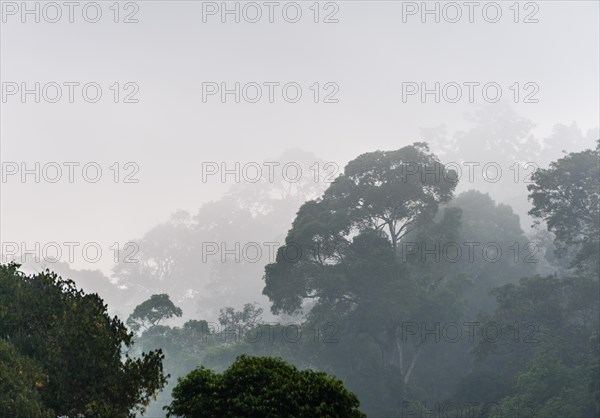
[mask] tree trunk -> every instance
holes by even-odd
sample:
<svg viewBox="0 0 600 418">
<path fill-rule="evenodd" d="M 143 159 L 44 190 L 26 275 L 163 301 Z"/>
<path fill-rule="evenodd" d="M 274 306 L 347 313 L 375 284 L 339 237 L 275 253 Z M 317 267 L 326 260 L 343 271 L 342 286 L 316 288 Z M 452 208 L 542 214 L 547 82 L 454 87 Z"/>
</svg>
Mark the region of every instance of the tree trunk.
<svg viewBox="0 0 600 418">
<path fill-rule="evenodd" d="M 386 332 L 384 339 L 383 344 L 381 344 L 382 355 L 382 359 L 384 366 L 393 365 L 400 368 L 402 367 L 402 359 L 400 346 L 398 342 L 396 326 L 391 326 Z"/>
<path fill-rule="evenodd" d="M 403 347 L 397 334 L 397 326 L 392 326 L 386 331 L 383 343 L 380 345 L 382 353 L 382 359 L 384 366 L 392 365 L 398 367 L 404 376 L 404 383 L 408 384 L 413 371 L 417 363 L 423 348 L 423 344 L 420 344 L 417 348 L 415 353 L 410 360 L 410 364 L 405 372 L 404 361 L 404 352 Z"/>
<path fill-rule="evenodd" d="M 410 377 L 420 355 L 423 345 L 424 344 L 420 344 L 418 347 L 416 352 L 412 359 L 409 367 L 404 377 L 404 384 L 408 384 Z"/>
</svg>

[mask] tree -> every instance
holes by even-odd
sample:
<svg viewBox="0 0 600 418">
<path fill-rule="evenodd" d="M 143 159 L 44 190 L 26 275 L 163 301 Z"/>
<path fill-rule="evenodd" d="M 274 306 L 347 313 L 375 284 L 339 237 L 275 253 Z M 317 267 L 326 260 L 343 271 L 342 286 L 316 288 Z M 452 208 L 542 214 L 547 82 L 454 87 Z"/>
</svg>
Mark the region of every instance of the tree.
<svg viewBox="0 0 600 418">
<path fill-rule="evenodd" d="M 405 330 L 415 332 L 416 336 L 402 336 L 407 382 L 419 389 L 425 398 L 424 402 L 435 403 L 452 396 L 461 379 L 467 375 L 473 360 L 469 353 L 474 343 L 466 336 L 468 332 L 464 324 L 476 321 L 478 312 L 495 310 L 495 299 L 488 294 L 494 287 L 517 282 L 519 278 L 534 274 L 536 265 L 535 250 L 528 250 L 527 239 L 520 226 L 519 219 L 508 205 L 495 203 L 489 195 L 475 190 L 462 193 L 448 203 L 433 223 L 428 223 L 405 237 L 401 245 L 409 272 L 403 278 L 418 277 L 423 285 L 430 283 L 429 288 L 422 286 L 419 291 L 411 294 L 417 296 L 426 309 L 411 309 L 413 317 L 405 321 Z M 443 327 L 463 324 L 462 337 L 453 341 L 444 335 Z M 451 291 L 450 283 L 460 284 L 459 278 L 463 278 L 464 288 Z M 361 397 L 362 405 L 369 405 L 362 397 L 362 392 L 357 392 Z M 428 334 L 423 335 L 423 330 L 430 330 Z M 438 289 L 438 280 L 442 286 Z M 412 373 L 408 374 L 412 364 Z"/>
<path fill-rule="evenodd" d="M 497 398 L 485 401 L 501 401 L 502 411 L 515 411 L 519 408 L 525 416 L 547 417 L 562 416 L 597 417 L 600 412 L 598 394 L 598 333 L 600 309 L 598 298 L 600 291 L 598 280 L 584 276 L 560 278 L 552 276 L 542 277 L 523 278 L 518 284 L 506 285 L 492 291 L 498 301 L 498 309 L 491 315 L 481 315 L 482 323 L 495 324 L 499 330 L 496 337 L 481 335 L 475 353 L 491 367 L 497 382 L 505 382 L 504 390 L 496 394 Z"/>
<path fill-rule="evenodd" d="M 467 311 L 467 320 L 474 320 L 478 311 L 492 311 L 495 307 L 495 299 L 488 293 L 494 288 L 509 283 L 516 283 L 520 278 L 533 275 L 540 260 L 541 255 L 538 247 L 529 242 L 521 228 L 519 218 L 507 204 L 498 204 L 488 195 L 474 189 L 460 194 L 449 203 L 449 207 L 460 208 L 462 214 L 460 230 L 460 246 L 464 254 L 455 262 L 443 266 L 448 271 L 466 272 L 474 283 L 466 293 L 470 302 Z M 468 251 L 466 242 L 472 243 L 474 255 L 472 259 L 467 255 Z M 498 248 L 496 256 L 488 256 L 489 251 L 485 250 L 486 246 L 489 250 Z"/>
<path fill-rule="evenodd" d="M 449 201 L 456 183 L 452 181 L 455 173 L 445 169 L 424 143 L 416 143 L 396 151 L 365 153 L 347 164 L 343 174 L 335 180 L 320 199 L 308 201 L 300 209 L 286 238 L 286 245 L 278 249 L 276 262 L 267 266 L 265 272 L 266 285 L 263 293 L 271 299 L 274 313 L 286 312 L 291 314 L 299 310 L 304 300 L 308 298 L 318 298 L 333 290 L 330 286 L 322 287 L 326 282 L 307 275 L 286 274 L 300 271 L 305 264 L 321 270 L 340 263 L 344 258 L 354 236 L 365 231 L 387 232 L 387 240 L 391 245 L 393 251 L 385 256 L 397 254 L 399 241 L 417 225 L 432 221 L 436 214 L 440 203 Z M 337 293 L 344 293 L 348 290 L 336 283 Z M 377 243 L 385 246 L 386 238 L 380 235 Z M 351 301 L 352 295 L 336 296 Z"/>
<path fill-rule="evenodd" d="M 551 164 L 549 168 L 536 171 L 529 189 L 533 207 L 530 212 L 540 223 L 544 222 L 554 235 L 554 245 L 560 258 L 571 259 L 571 269 L 567 269 L 564 276 L 526 276 L 518 282 L 509 283 L 492 290 L 491 294 L 496 298 L 497 306 L 493 312 L 481 312 L 478 319 L 478 324 L 494 324 L 495 331 L 490 335 L 481 332 L 473 352 L 477 356 L 472 371 L 459 386 L 452 400 L 483 403 L 498 402 L 504 413 L 541 417 L 567 416 L 596 417 L 600 414 L 599 389 L 599 363 L 598 335 L 600 308 L 598 297 L 600 290 L 598 275 L 598 206 L 599 190 L 598 149 L 572 153 Z"/>
<path fill-rule="evenodd" d="M 77 289 L 72 281 L 64 279 L 49 271 L 27 276 L 20 272 L 17 264 L 0 265 L 0 337 L 10 341 L 20 354 L 34 360 L 48 377 L 47 384 L 39 388 L 43 404 L 57 415 L 78 416 L 102 416 L 127 417 L 143 411 L 150 400 L 167 383 L 162 368 L 163 355 L 160 350 L 142 354 L 140 358 L 133 358 L 123 351 L 131 348 L 133 335 L 117 317 L 110 317 L 107 313 L 107 307 L 96 294 L 87 294 Z"/>
<path fill-rule="evenodd" d="M 260 322 L 262 318 L 263 309 L 256 304 L 246 303 L 241 311 L 237 311 L 232 307 L 228 307 L 220 309 L 219 322 L 221 326 L 221 331 L 225 336 L 230 333 L 235 333 L 236 337 L 242 337 L 244 333 L 257 326 Z"/>
<path fill-rule="evenodd" d="M 267 159 L 258 170 L 256 182 L 245 181 L 234 183 L 221 199 L 204 203 L 194 214 L 179 210 L 168 221 L 153 228 L 141 237 L 132 240 L 136 245 L 125 245 L 113 272 L 114 277 L 118 279 L 119 293 L 128 295 L 127 306 L 129 313 L 140 303 L 154 294 L 167 293 L 187 313 L 197 312 L 201 317 L 213 317 L 224 306 L 239 306 L 247 301 L 248 294 L 260 294 L 262 289 L 263 261 L 269 257 L 273 247 L 261 248 L 260 260 L 246 260 L 254 256 L 243 257 L 240 263 L 230 254 L 222 259 L 223 253 L 203 255 L 210 252 L 206 247 L 213 244 L 231 248 L 242 242 L 269 243 L 282 242 L 286 228 L 292 220 L 301 203 L 320 194 L 337 173 L 336 165 L 322 160 L 311 153 L 295 149 Z M 298 170 L 298 176 L 285 170 L 291 161 Z M 260 298 L 258 302 L 266 306 L 267 298 Z M 247 176 L 254 176 L 254 170 L 250 170 Z M 207 180 L 220 178 L 219 174 Z"/>
<path fill-rule="evenodd" d="M 344 170 L 344 174 L 337 178 L 326 191 L 322 200 L 336 216 L 343 214 L 346 218 L 346 228 L 360 230 L 367 228 L 386 231 L 395 250 L 399 241 L 419 222 L 423 223 L 432 220 L 437 212 L 439 204 L 450 200 L 457 181 L 456 171 L 446 170 L 434 154 L 430 153 L 427 144 L 418 142 L 411 146 L 407 146 L 395 151 L 378 151 L 364 154 L 349 162 Z"/>
<path fill-rule="evenodd" d="M 265 417 L 280 418 L 294 417 L 303 418 L 324 417 L 357 418 L 366 416 L 358 410 L 359 402 L 355 395 L 345 389 L 342 382 L 321 372 L 309 370 L 300 370 L 278 358 L 264 357 L 251 357 L 242 355 L 226 370 L 221 375 L 202 367 L 196 369 L 180 380 L 173 392 L 173 402 L 166 408 L 168 417 L 179 416 L 190 418 L 216 417 L 231 418 L 236 417 L 259 418 Z"/>
<path fill-rule="evenodd" d="M 547 225 L 548 230 L 554 233 L 556 237 L 555 242 L 558 254 L 564 256 L 572 254 L 572 266 L 592 272 L 597 276 L 599 271 L 600 237 L 600 139 L 595 149 L 569 154 L 563 158 L 551 163 L 549 169 L 540 169 L 532 175 L 533 184 L 528 186 L 529 194 L 533 207 L 529 213 L 536 218 L 538 223 L 543 220 Z"/>
<path fill-rule="evenodd" d="M 206 320 L 189 320 L 180 327 L 171 327 L 163 325 L 154 326 L 135 337 L 135 353 L 141 353 L 145 351 L 161 349 L 164 353 L 163 363 L 165 372 L 172 376 L 168 383 L 149 406 L 146 412 L 146 416 L 153 417 L 159 417 L 164 415 L 162 407 L 172 402 L 171 393 L 176 383 L 176 378 L 185 375 L 201 364 L 205 364 L 205 357 L 207 349 L 218 344 L 212 334 L 213 329 Z"/>
<path fill-rule="evenodd" d="M 173 316 L 182 317 L 182 310 L 173 303 L 167 294 L 159 294 L 157 295 L 152 295 L 151 298 L 138 305 L 128 319 L 127 324 L 134 332 L 138 332 L 142 328 L 145 330 L 158 325 L 162 320 L 172 318 Z"/>
<path fill-rule="evenodd" d="M 421 340 L 402 338 L 402 324 L 417 321 L 440 321 L 459 308 L 459 296 L 465 283 L 461 276 L 437 275 L 440 269 L 413 268 L 401 258 L 402 241 L 411 236 L 415 242 L 424 241 L 423 235 L 442 242 L 454 234 L 460 218 L 460 210 L 449 209 L 436 221 L 439 205 L 449 201 L 456 184 L 455 172 L 446 169 L 422 142 L 393 151 L 380 151 L 364 154 L 349 162 L 342 175 L 335 180 L 320 199 L 309 201 L 301 207 L 286 238 L 286 245 L 278 249 L 276 261 L 265 268 L 265 287 L 263 293 L 271 299 L 273 313 L 295 314 L 311 303 L 310 312 L 312 319 L 347 324 L 355 335 L 366 334 L 380 347 L 382 364 L 387 368 L 396 367 L 407 384 L 422 350 Z"/>
<path fill-rule="evenodd" d="M 55 416 L 43 403 L 38 389 L 42 388 L 47 384 L 48 378 L 34 361 L 21 355 L 12 344 L 0 338 L 0 416 L 18 418 L 51 418 Z"/>
</svg>

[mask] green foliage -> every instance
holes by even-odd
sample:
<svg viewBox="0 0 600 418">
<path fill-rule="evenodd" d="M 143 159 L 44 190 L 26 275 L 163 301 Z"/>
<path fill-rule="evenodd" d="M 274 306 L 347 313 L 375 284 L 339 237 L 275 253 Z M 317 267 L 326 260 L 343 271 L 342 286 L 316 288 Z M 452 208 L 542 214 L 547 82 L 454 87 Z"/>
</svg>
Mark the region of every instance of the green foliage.
<svg viewBox="0 0 600 418">
<path fill-rule="evenodd" d="M 491 293 L 497 300 L 496 309 L 490 313 L 481 313 L 478 320 L 482 323 L 492 323 L 499 327 L 499 332 L 495 338 L 480 337 L 474 352 L 477 359 L 471 374 L 464 379 L 453 398 L 458 401 L 499 403 L 503 416 L 509 411 L 519 411 L 517 415 L 543 418 L 559 416 L 580 417 L 600 417 L 599 383 L 600 377 L 598 337 L 600 308 L 599 300 L 600 288 L 598 273 L 599 249 L 598 208 L 599 190 L 598 149 L 572 153 L 533 174 L 533 183 L 528 187 L 534 208 L 529 212 L 538 219 L 538 223 L 544 221 L 554 237 L 554 245 L 559 262 L 566 259 L 574 269 L 568 270 L 565 278 L 554 275 L 524 277 L 517 283 L 510 283 L 494 289 Z M 544 237 L 547 242 L 552 234 Z"/>
<path fill-rule="evenodd" d="M 38 390 L 44 405 L 58 415 L 71 415 L 126 417 L 143 410 L 151 398 L 164 386 L 166 379 L 162 371 L 162 354 L 160 350 L 147 353 L 138 358 L 132 358 L 122 352 L 132 346 L 132 336 L 117 317 L 111 318 L 107 313 L 107 307 L 96 294 L 88 295 L 77 289 L 72 281 L 64 279 L 49 271 L 27 276 L 17 270 L 18 264 L 0 265 L 0 338 L 8 339 L 21 355 L 32 359 L 48 377 L 48 382 Z"/>
<path fill-rule="evenodd" d="M 195 219 L 183 213 L 148 234 L 141 263 L 118 268 L 126 285 L 153 296 L 135 308 L 127 323 L 135 338 L 117 318 L 110 318 L 100 297 L 79 292 L 73 283 L 47 271 L 28 278 L 11 265 L 0 268 L 0 416 L 44 418 L 61 414 L 122 418 L 146 408 L 147 416 L 160 416 L 165 408 L 170 416 L 199 417 L 363 417 L 358 405 L 371 416 L 400 417 L 406 400 L 418 406 L 475 404 L 473 417 L 496 418 L 486 404 L 500 405 L 504 416 L 556 417 L 600 417 L 599 279 L 599 149 L 569 154 L 534 174 L 529 189 L 533 215 L 542 227 L 534 238 L 538 247 L 530 246 L 513 209 L 474 189 L 454 197 L 454 173 L 446 170 L 423 142 L 394 151 L 377 151 L 358 156 L 320 197 L 301 206 L 274 263 L 266 265 L 264 294 L 271 299 L 273 313 L 291 315 L 298 341 L 285 340 L 286 326 L 262 323 L 262 309 L 255 304 L 220 309 L 220 332 L 203 320 L 190 320 L 180 327 L 165 326 L 163 320 L 183 314 L 162 291 L 164 282 L 175 283 L 178 303 L 200 304 L 207 312 L 220 306 L 203 304 L 211 295 L 185 299 L 184 292 L 197 287 L 199 277 L 219 277 L 212 285 L 226 301 L 234 286 L 229 279 L 256 274 L 260 264 L 202 263 L 198 256 L 202 243 L 209 239 L 236 240 L 241 232 L 264 238 L 282 232 L 296 206 L 289 198 L 277 206 L 268 197 L 273 190 L 265 188 L 261 197 L 247 191 L 233 193 L 225 200 L 206 205 Z M 484 244 L 493 241 L 505 252 L 497 262 L 469 257 L 467 249 L 455 263 L 432 255 L 406 254 L 407 243 L 429 249 L 467 242 Z M 468 340 L 465 329 L 459 342 L 423 340 L 423 328 L 430 331 L 441 325 L 476 320 L 501 332 L 498 338 L 486 338 L 476 330 L 476 341 Z M 474 143 L 491 134 L 493 143 L 502 143 L 505 135 L 492 129 L 475 131 L 458 139 Z M 163 370 L 182 377 L 159 394 L 166 384 Z M 513 163 L 520 154 L 501 150 L 500 159 Z M 515 121 L 514 131 L 526 131 L 523 121 Z M 255 288 L 236 288 L 239 293 L 250 294 Z M 417 327 L 421 332 L 407 332 L 406 324 Z M 522 144 L 532 152 L 534 143 Z"/>
<path fill-rule="evenodd" d="M 220 309 L 219 322 L 223 331 L 228 332 L 232 331 L 241 333 L 245 330 L 253 328 L 260 323 L 263 310 L 255 302 L 254 304 L 246 303 L 241 311 L 237 311 L 232 307 L 228 307 Z"/>
<path fill-rule="evenodd" d="M 163 414 L 162 407 L 171 402 L 171 393 L 176 383 L 175 377 L 184 376 L 200 364 L 204 363 L 207 350 L 218 343 L 219 338 L 213 334 L 213 330 L 205 320 L 189 320 L 180 327 L 172 327 L 161 325 L 157 325 L 145 331 L 135 338 L 134 352 L 140 354 L 146 351 L 162 349 L 164 356 L 163 364 L 165 372 L 172 377 L 153 403 L 149 404 L 146 416 L 157 417 Z"/>
<path fill-rule="evenodd" d="M 599 361 L 597 334 L 600 313 L 597 295 L 600 291 L 598 281 L 585 276 L 564 278 L 535 276 L 531 278 L 524 278 L 517 284 L 506 285 L 493 291 L 498 300 L 498 308 L 493 314 L 481 316 L 482 322 L 495 323 L 501 331 L 493 338 L 481 338 L 475 352 L 496 376 L 496 380 L 506 382 L 502 390 L 491 393 L 480 392 L 476 395 L 487 401 L 501 401 L 500 405 L 503 411 L 521 410 L 527 416 L 544 418 L 558 416 L 597 417 L 598 413 L 597 383 L 599 378 L 597 365 Z M 474 385 L 465 387 L 473 393 Z"/>
<path fill-rule="evenodd" d="M 126 324 L 135 332 L 137 332 L 142 328 L 145 330 L 158 325 L 162 320 L 172 318 L 173 316 L 182 317 L 182 310 L 173 303 L 167 294 L 156 294 L 136 307 L 134 311 L 129 317 Z"/>
<path fill-rule="evenodd" d="M 19 354 L 13 345 L 4 340 L 0 339 L 0 416 L 16 418 L 51 418 L 56 415 L 43 404 L 39 390 L 47 385 L 48 378 L 34 361 Z"/>
<path fill-rule="evenodd" d="M 448 203 L 456 186 L 455 173 L 446 169 L 424 143 L 416 143 L 395 151 L 366 153 L 348 163 L 342 176 L 338 177 L 319 199 L 307 202 L 300 209 L 286 238 L 286 245 L 278 249 L 276 262 L 266 266 L 264 294 L 270 298 L 273 312 L 291 314 L 306 312 L 307 328 L 329 323 L 342 331 L 340 344 L 304 344 L 293 361 L 302 361 L 346 377 L 353 390 L 366 400 L 369 413 L 390 416 L 399 413 L 402 401 L 411 393 L 411 378 L 418 369 L 426 366 L 422 354 L 427 348 L 419 333 L 411 335 L 406 334 L 404 324 L 428 324 L 430 328 L 442 321 L 459 319 L 464 303 L 461 296 L 468 285 L 467 276 L 461 271 L 447 268 L 449 263 L 430 261 L 423 263 L 417 258 L 407 258 L 403 252 L 407 242 L 431 245 L 456 240 L 460 231 L 461 209 L 449 207 L 439 212 L 440 206 Z M 381 392 L 373 393 L 373 387 L 381 388 Z"/>
<path fill-rule="evenodd" d="M 555 243 L 559 254 L 563 255 L 572 254 L 572 265 L 589 271 L 597 277 L 599 273 L 600 231 L 600 140 L 596 149 L 569 154 L 563 158 L 551 163 L 549 168 L 536 171 L 533 176 L 533 183 L 528 188 L 533 205 L 530 214 L 540 221 L 545 221 L 549 230 L 556 235 Z"/>
<path fill-rule="evenodd" d="M 351 309 L 359 303 L 363 292 L 383 292 L 389 295 L 388 289 L 373 285 L 373 280 L 400 290 L 404 286 L 398 278 L 395 259 L 398 242 L 417 226 L 431 222 L 437 212 L 438 204 L 449 200 L 456 183 L 444 179 L 453 178 L 421 142 L 395 151 L 363 154 L 348 164 L 343 175 L 335 180 L 320 200 L 306 202 L 300 209 L 286 240 L 286 245 L 278 250 L 276 262 L 267 266 L 265 270 L 266 285 L 263 293 L 271 298 L 273 312 L 295 313 L 307 299 L 317 299 L 321 303 L 333 304 L 332 308 Z M 437 176 L 423 174 L 426 170 L 433 171 Z M 373 272 L 367 275 L 356 273 L 356 267 L 363 273 Z M 373 296 L 363 295 L 375 304 Z"/>
<path fill-rule="evenodd" d="M 241 417 L 256 418 L 263 417 L 280 418 L 295 417 L 302 418 L 325 417 L 356 418 L 366 416 L 358 410 L 359 402 L 355 395 L 345 389 L 342 382 L 321 372 L 306 370 L 301 371 L 280 359 L 267 357 L 251 357 L 242 355 L 224 373 L 218 374 L 202 367 L 195 370 L 180 380 L 173 392 L 174 401 L 166 408 L 169 416 L 179 416 L 191 418 L 214 417 Z"/>
<path fill-rule="evenodd" d="M 333 322 L 342 331 L 338 334 L 347 344 L 321 345 L 300 344 L 290 350 L 278 348 L 280 356 L 342 375 L 346 384 L 362 398 L 364 408 L 374 415 L 393 416 L 399 414 L 398 400 L 421 401 L 506 402 L 507 409 L 518 406 L 510 398 L 518 394 L 545 417 L 553 409 L 567 415 L 595 413 L 591 395 L 600 391 L 591 376 L 599 377 L 595 351 L 589 348 L 589 339 L 597 333 L 598 275 L 591 274 L 597 264 L 598 183 L 597 154 L 590 151 L 569 155 L 564 159 L 578 162 L 566 164 L 562 159 L 547 170 L 534 176 L 534 215 L 546 220 L 558 239 L 551 244 L 551 232 L 542 239 L 547 248 L 565 246 L 577 253 L 578 274 L 568 278 L 534 277 L 544 254 L 522 231 L 518 217 L 508 205 L 497 204 L 486 194 L 472 190 L 450 200 L 455 183 L 435 180 L 435 176 L 408 175 L 416 167 L 427 167 L 430 173 L 444 169 L 423 143 L 396 151 L 367 153 L 352 161 L 320 199 L 307 202 L 300 209 L 275 262 L 265 267 L 265 294 L 271 299 L 273 313 L 307 313 L 303 331 L 321 323 Z M 415 324 L 432 330 L 436 324 L 477 320 L 484 326 L 497 321 L 504 335 L 497 341 L 483 340 L 476 345 L 465 337 L 456 344 L 428 344 L 418 335 L 405 334 L 404 324 Z M 427 248 L 453 243 L 478 243 L 479 256 L 472 260 L 465 249 L 456 263 L 402 253 L 411 242 Z M 540 374 L 539 365 L 545 364 L 542 346 L 555 347 L 566 341 L 565 351 L 574 357 L 561 363 L 558 352 L 547 358 L 554 366 Z M 481 246 L 492 241 L 503 252 L 495 263 L 481 257 Z M 541 377 L 568 382 L 568 389 L 550 385 L 532 395 L 527 391 L 547 382 Z M 570 208 L 568 199 L 554 201 L 566 191 L 574 196 L 578 209 Z M 532 330 L 543 335 L 538 344 L 529 344 Z M 222 351 L 222 359 L 230 358 L 235 350 Z M 571 232 L 560 235 L 559 226 Z M 452 179 L 451 172 L 439 178 Z M 569 216 L 560 213 L 562 204 Z M 560 167 L 568 172 L 553 172 Z M 570 396 L 576 390 L 581 396 Z"/>
<path fill-rule="evenodd" d="M 414 274 L 401 263 L 398 245 L 404 237 L 433 222 L 439 205 L 450 200 L 456 183 L 451 181 L 452 176 L 422 142 L 395 151 L 366 153 L 347 164 L 343 176 L 338 177 L 319 200 L 308 202 L 301 207 L 286 240 L 286 245 L 278 250 L 276 261 L 265 268 L 266 285 L 263 293 L 271 298 L 273 312 L 296 313 L 308 299 L 317 301 L 312 312 L 326 311 L 334 312 L 339 318 L 356 321 L 358 328 L 370 333 L 382 348 L 383 363 L 399 366 L 401 354 L 397 352 L 399 327 L 402 322 L 419 318 L 418 310 L 432 317 L 443 315 L 443 306 L 452 306 L 446 302 L 439 304 L 444 298 L 451 301 L 455 299 L 448 294 L 460 290 L 460 286 L 453 284 L 454 278 L 432 277 L 431 271 L 424 274 Z M 442 222 L 452 219 L 456 223 L 460 215 L 450 210 Z M 432 287 L 432 282 L 443 282 L 438 286 Z M 299 256 L 294 258 L 294 249 Z"/>
<path fill-rule="evenodd" d="M 586 364 L 572 358 L 572 347 L 567 343 L 558 344 L 554 343 L 540 346 L 524 370 L 517 375 L 514 390 L 514 394 L 505 398 L 500 405 L 503 411 L 511 411 L 521 410 L 523 415 L 539 418 L 570 417 L 592 418 L 598 416 L 598 411 L 594 406 L 594 400 L 589 390 L 590 376 L 586 375 Z M 598 381 L 597 375 L 594 381 Z"/>
</svg>

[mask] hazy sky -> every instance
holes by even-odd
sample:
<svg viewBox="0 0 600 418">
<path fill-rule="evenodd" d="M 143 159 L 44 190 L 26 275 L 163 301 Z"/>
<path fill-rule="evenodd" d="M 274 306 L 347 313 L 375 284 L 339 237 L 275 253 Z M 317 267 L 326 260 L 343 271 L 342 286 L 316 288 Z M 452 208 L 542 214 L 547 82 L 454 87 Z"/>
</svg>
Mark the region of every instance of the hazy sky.
<svg viewBox="0 0 600 418">
<path fill-rule="evenodd" d="M 57 183 L 35 182 L 31 174 L 23 184 L 16 174 L 1 183 L 0 241 L 5 242 L 41 242 L 99 242 L 109 259 L 97 265 L 110 268 L 110 244 L 138 237 L 179 208 L 195 212 L 202 203 L 219 197 L 230 185 L 202 181 L 201 162 L 260 162 L 293 147 L 314 152 L 318 157 L 342 165 L 359 154 L 377 149 L 395 149 L 419 139 L 420 129 L 446 123 L 451 130 L 465 127 L 464 114 L 470 107 L 467 87 L 462 87 L 463 98 L 456 103 L 434 102 L 431 94 L 423 104 L 418 94 L 403 99 L 403 83 L 459 83 L 496 83 L 502 87 L 502 99 L 513 101 L 516 82 L 521 93 L 515 111 L 537 123 L 536 134 L 547 135 L 555 123 L 576 123 L 585 130 L 599 126 L 599 1 L 578 1 L 500 2 L 476 2 L 471 23 L 465 2 L 439 3 L 440 23 L 432 13 L 421 22 L 421 2 L 380 1 L 288 2 L 227 3 L 227 7 L 241 11 L 239 24 L 232 13 L 221 17 L 222 2 L 178 1 L 140 1 L 120 4 L 117 24 L 113 2 L 98 2 L 102 15 L 96 24 L 83 19 L 94 20 L 96 5 L 78 1 L 70 24 L 69 10 L 63 3 L 27 2 L 28 7 L 40 9 L 40 24 L 33 14 L 22 15 L 21 2 L 2 2 L 1 41 L 1 158 L 5 172 L 15 164 L 55 163 L 63 167 L 63 178 Z M 239 81 L 249 99 L 255 96 L 257 82 L 263 94 L 258 103 L 235 103 L 231 94 L 223 104 L 218 93 L 203 100 L 203 83 L 224 83 L 231 89 Z M 32 89 L 37 81 L 50 101 L 55 95 L 55 82 L 61 87 L 62 97 L 56 104 L 30 94 L 22 104 L 20 91 L 11 96 L 14 86 Z M 103 93 L 97 104 L 83 100 L 81 85 L 97 82 Z M 104 170 L 97 184 L 83 180 L 81 166 L 93 162 Z M 297 103 L 287 103 L 282 94 L 282 85 L 297 82 L 303 94 Z M 485 104 L 480 85 L 474 88 L 474 104 Z M 81 164 L 74 168 L 74 183 L 69 183 L 66 162 Z M 74 103 L 69 103 L 66 83 L 74 82 Z M 137 103 L 122 103 L 138 86 Z M 139 183 L 123 184 L 123 176 L 132 172 Z M 269 103 L 267 82 L 274 82 L 274 103 Z M 534 92 L 538 103 L 522 103 L 527 94 Z M 463 17 L 456 23 L 446 22 L 455 18 L 458 4 Z M 332 92 L 338 103 L 323 103 L 325 97 Z M 256 24 L 245 21 L 254 19 L 259 9 L 263 16 Z M 45 21 L 55 19 L 57 9 L 63 14 L 57 24 Z M 112 181 L 117 165 L 121 176 L 119 183 Z M 495 19 L 497 7 L 503 12 L 497 23 L 486 22 Z M 287 22 L 295 20 L 297 8 L 303 12 L 297 23 Z M 128 15 L 138 23 L 122 23 Z M 118 103 L 114 103 L 114 91 L 119 91 Z M 319 91 L 318 103 L 314 103 L 314 91 Z M 92 268 L 79 260 L 74 265 Z M 269 6 L 275 22 L 269 23 Z M 455 95 L 450 84 L 446 94 Z"/>
</svg>

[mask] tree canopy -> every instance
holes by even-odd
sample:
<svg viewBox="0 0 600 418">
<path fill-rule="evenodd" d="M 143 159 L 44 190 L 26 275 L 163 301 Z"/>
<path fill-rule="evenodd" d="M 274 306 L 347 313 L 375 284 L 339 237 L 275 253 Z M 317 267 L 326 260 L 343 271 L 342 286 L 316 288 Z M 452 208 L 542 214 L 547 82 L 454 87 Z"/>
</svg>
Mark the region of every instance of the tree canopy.
<svg viewBox="0 0 600 418">
<path fill-rule="evenodd" d="M 151 327 L 158 325 L 163 320 L 175 317 L 181 317 L 184 312 L 172 302 L 167 294 L 157 294 L 151 296 L 149 299 L 138 305 L 129 317 L 127 321 L 127 324 L 135 333 L 141 329 L 147 330 Z"/>
<path fill-rule="evenodd" d="M 598 141 L 596 149 L 569 154 L 562 158 L 551 163 L 549 168 L 536 171 L 533 176 L 533 184 L 528 186 L 533 207 L 529 213 L 539 221 L 546 222 L 548 229 L 556 235 L 557 251 L 564 255 L 570 252 L 572 265 L 582 268 L 586 268 L 598 274 L 599 270 L 597 256 L 600 251 L 600 141 Z"/>
<path fill-rule="evenodd" d="M 179 380 L 178 384 L 173 391 L 174 401 L 166 408 L 169 417 L 176 416 L 191 418 L 216 417 L 231 418 L 236 417 L 259 418 L 265 417 L 278 418 L 296 417 L 301 418 L 323 417 L 328 418 L 357 418 L 366 416 L 358 410 L 359 402 L 356 396 L 344 388 L 342 382 L 321 372 L 309 370 L 300 370 L 280 359 L 267 357 L 253 357 L 241 355 L 221 375 L 203 367 L 198 368 Z"/>
<path fill-rule="evenodd" d="M 13 356 L 13 361 L 25 361 L 38 367 L 46 378 L 41 375 L 35 388 L 44 407 L 55 415 L 118 417 L 134 416 L 136 412 L 143 411 L 148 403 L 164 385 L 166 381 L 162 368 L 163 355 L 160 350 L 144 353 L 138 358 L 129 357 L 126 351 L 133 345 L 133 336 L 119 319 L 108 315 L 106 306 L 97 294 L 86 294 L 75 287 L 73 282 L 48 271 L 29 276 L 18 271 L 18 264 L 0 265 L 0 340 L 8 341 L 11 347 L 6 353 L 18 353 L 17 357 Z M 31 396 L 31 402 L 35 401 L 38 396 Z"/>
</svg>

